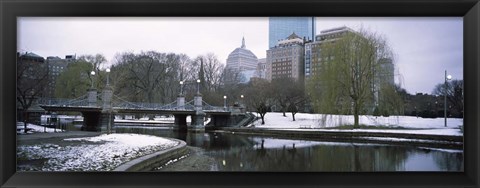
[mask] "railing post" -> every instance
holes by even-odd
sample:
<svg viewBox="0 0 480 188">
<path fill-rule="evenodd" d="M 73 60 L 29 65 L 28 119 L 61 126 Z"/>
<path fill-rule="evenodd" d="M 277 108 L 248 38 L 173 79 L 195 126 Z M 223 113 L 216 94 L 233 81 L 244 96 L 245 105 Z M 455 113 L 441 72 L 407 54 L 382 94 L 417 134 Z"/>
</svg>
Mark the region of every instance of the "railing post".
<svg viewBox="0 0 480 188">
<path fill-rule="evenodd" d="M 201 112 L 202 108 L 202 95 L 199 93 L 198 92 L 196 96 L 195 94 L 194 101 L 194 106 L 196 111 L 200 110 Z"/>
<path fill-rule="evenodd" d="M 186 109 L 185 108 L 185 98 L 183 94 L 179 94 L 177 98 L 177 109 L 182 110 Z"/>
<path fill-rule="evenodd" d="M 97 90 L 92 88 L 88 90 L 88 106 L 97 106 Z"/>
<path fill-rule="evenodd" d="M 113 94 L 112 88 L 108 85 L 104 88 L 102 95 L 103 106 L 102 107 L 102 113 L 100 117 L 101 118 L 100 125 L 100 131 L 103 132 L 111 133 L 113 129 L 114 121 L 114 115 L 112 115 L 113 111 L 111 103 Z"/>
<path fill-rule="evenodd" d="M 103 101 L 103 109 L 106 110 L 111 110 L 112 107 L 111 104 L 113 92 L 111 88 L 107 86 L 103 91 L 103 95 L 102 99 Z"/>
</svg>

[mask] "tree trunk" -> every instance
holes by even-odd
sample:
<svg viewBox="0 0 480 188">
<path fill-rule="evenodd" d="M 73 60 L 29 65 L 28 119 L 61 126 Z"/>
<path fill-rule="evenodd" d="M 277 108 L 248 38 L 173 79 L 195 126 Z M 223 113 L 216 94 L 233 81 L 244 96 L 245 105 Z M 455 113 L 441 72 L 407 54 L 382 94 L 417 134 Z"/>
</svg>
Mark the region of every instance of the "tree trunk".
<svg viewBox="0 0 480 188">
<path fill-rule="evenodd" d="M 262 123 L 260 124 L 264 125 L 265 123 L 264 118 L 265 114 L 260 114 L 262 121 Z"/>
<path fill-rule="evenodd" d="M 282 107 L 283 116 L 286 117 L 287 117 L 286 114 L 286 112 L 285 107 Z"/>
<path fill-rule="evenodd" d="M 295 113 L 292 112 L 292 116 L 294 122 L 295 120 Z"/>
<path fill-rule="evenodd" d="M 27 126 L 28 116 L 28 112 L 24 111 L 23 114 L 24 112 L 24 133 L 27 133 Z"/>
<path fill-rule="evenodd" d="M 356 103 L 354 103 L 354 128 L 359 128 L 359 111 L 358 107 Z"/>
</svg>

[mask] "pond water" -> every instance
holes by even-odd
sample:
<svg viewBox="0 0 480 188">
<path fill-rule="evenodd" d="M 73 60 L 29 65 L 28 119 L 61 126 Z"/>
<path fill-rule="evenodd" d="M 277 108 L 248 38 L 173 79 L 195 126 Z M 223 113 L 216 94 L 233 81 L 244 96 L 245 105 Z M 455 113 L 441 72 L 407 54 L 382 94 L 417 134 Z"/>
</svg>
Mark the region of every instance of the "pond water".
<svg viewBox="0 0 480 188">
<path fill-rule="evenodd" d="M 372 144 L 341 142 L 332 142 L 294 139 L 283 139 L 265 136 L 236 134 L 215 132 L 197 133 L 181 133 L 173 131 L 170 127 L 155 128 L 132 126 L 116 126 L 116 133 L 133 133 L 153 135 L 175 138 L 186 141 L 188 145 L 201 148 L 205 151 L 204 154 L 215 160 L 215 170 L 222 171 L 282 171 L 289 172 L 296 171 L 339 172 L 362 171 L 463 171 L 464 161 L 462 150 L 453 150 L 415 147 L 398 145 Z"/>
</svg>

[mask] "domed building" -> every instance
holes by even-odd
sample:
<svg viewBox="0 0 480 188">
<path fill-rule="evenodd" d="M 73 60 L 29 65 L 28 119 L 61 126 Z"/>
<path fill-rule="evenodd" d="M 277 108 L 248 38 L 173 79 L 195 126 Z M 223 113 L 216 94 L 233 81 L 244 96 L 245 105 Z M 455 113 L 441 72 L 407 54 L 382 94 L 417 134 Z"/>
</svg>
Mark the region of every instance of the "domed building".
<svg viewBox="0 0 480 188">
<path fill-rule="evenodd" d="M 239 71 L 254 70 L 257 68 L 258 60 L 257 56 L 253 54 L 250 50 L 246 49 L 245 40 L 246 39 L 242 38 L 242 44 L 240 48 L 236 48 L 235 50 L 230 53 L 226 61 L 226 69 L 228 69 L 234 71 Z"/>
</svg>

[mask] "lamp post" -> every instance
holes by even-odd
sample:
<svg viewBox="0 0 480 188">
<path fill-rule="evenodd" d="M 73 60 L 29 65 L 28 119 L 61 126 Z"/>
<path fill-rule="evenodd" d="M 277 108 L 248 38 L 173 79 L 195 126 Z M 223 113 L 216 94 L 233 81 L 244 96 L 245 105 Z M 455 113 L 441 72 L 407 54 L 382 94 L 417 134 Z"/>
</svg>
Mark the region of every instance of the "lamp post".
<svg viewBox="0 0 480 188">
<path fill-rule="evenodd" d="M 95 71 L 91 71 L 91 73 L 90 73 L 92 77 L 91 80 L 91 88 L 95 87 L 93 85 L 93 76 L 95 76 Z"/>
<path fill-rule="evenodd" d="M 227 96 L 223 96 L 224 100 L 224 108 L 226 111 L 226 102 Z"/>
<path fill-rule="evenodd" d="M 107 86 L 109 86 L 109 78 L 110 68 L 108 68 L 106 69 L 107 75 Z"/>
<path fill-rule="evenodd" d="M 184 94 L 183 93 L 183 86 L 184 82 L 182 81 L 180 81 L 180 90 L 181 88 L 180 95 Z"/>
<path fill-rule="evenodd" d="M 200 94 L 199 90 L 200 86 L 199 83 L 200 85 L 200 79 L 197 79 L 197 94 Z"/>
<path fill-rule="evenodd" d="M 452 76 L 451 75 L 447 75 L 447 70 L 445 70 L 445 75 L 444 92 L 444 124 L 446 128 L 447 126 L 447 81 L 452 79 Z"/>
</svg>

